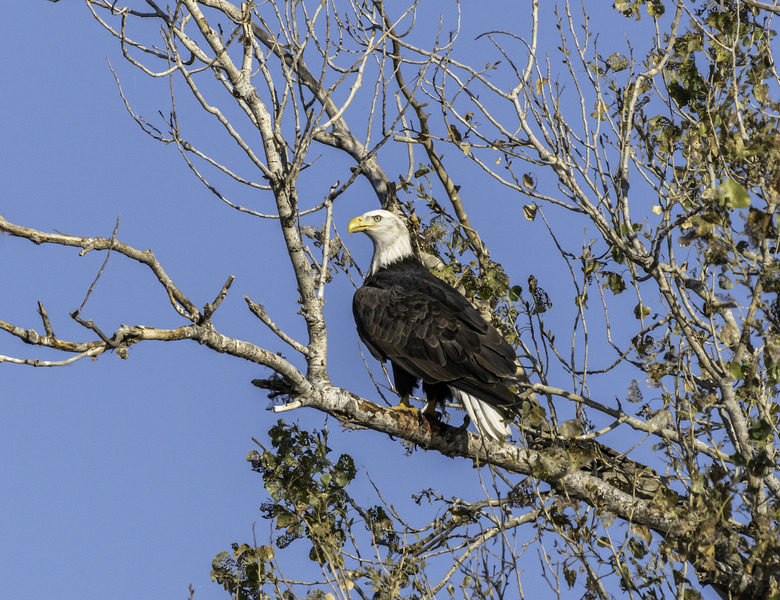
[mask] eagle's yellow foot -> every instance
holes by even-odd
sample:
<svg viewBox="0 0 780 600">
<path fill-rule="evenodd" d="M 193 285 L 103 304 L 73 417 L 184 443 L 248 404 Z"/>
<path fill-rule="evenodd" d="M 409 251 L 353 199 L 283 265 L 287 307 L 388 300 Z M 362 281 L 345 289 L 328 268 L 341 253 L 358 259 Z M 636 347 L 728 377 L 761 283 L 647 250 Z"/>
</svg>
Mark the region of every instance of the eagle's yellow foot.
<svg viewBox="0 0 780 600">
<path fill-rule="evenodd" d="M 420 412 L 416 407 L 411 406 L 408 396 L 403 396 L 399 405 L 390 408 L 393 410 L 404 411 L 409 412 L 416 415 Z"/>
</svg>

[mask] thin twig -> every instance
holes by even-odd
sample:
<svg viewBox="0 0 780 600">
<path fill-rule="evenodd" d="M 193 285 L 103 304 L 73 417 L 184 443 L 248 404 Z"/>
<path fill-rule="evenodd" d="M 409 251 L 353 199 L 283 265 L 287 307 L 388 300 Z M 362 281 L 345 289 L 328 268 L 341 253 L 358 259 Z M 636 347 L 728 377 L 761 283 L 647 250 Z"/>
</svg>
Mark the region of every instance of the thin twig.
<svg viewBox="0 0 780 600">
<path fill-rule="evenodd" d="M 116 236 L 118 229 L 121 215 L 117 217 L 115 226 L 110 239 L 110 244 L 107 251 L 106 256 L 100 268 L 98 273 L 89 288 L 81 305 L 70 315 L 74 318 L 78 315 L 84 307 L 94 289 L 104 270 L 110 257 L 111 253 L 113 249 L 113 245 L 116 241 Z"/>
<path fill-rule="evenodd" d="M 308 348 L 286 334 L 276 325 L 265 310 L 263 306 L 252 301 L 248 296 L 243 296 L 251 312 L 256 316 L 281 339 L 303 355 L 308 355 L 309 351 Z"/>
</svg>

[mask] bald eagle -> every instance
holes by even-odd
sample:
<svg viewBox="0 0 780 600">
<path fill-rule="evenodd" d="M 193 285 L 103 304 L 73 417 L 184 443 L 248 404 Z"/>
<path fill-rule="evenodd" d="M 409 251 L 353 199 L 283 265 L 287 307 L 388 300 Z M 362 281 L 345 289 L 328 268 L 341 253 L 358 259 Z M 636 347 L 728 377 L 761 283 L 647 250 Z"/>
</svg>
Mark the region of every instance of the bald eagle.
<svg viewBox="0 0 780 600">
<path fill-rule="evenodd" d="M 510 432 L 507 421 L 516 398 L 503 381 L 516 373 L 516 352 L 462 294 L 435 276 L 414 256 L 410 236 L 402 219 L 386 210 L 375 210 L 350 220 L 348 227 L 349 233 L 365 232 L 373 243 L 375 249 L 364 285 L 354 293 L 353 312 L 359 336 L 376 360 L 391 362 L 395 386 L 402 399 L 400 407 L 410 408 L 408 399 L 420 379 L 428 402 L 425 413 L 432 414 L 437 404 L 453 397 L 463 405 L 481 434 L 497 440 L 504 440 Z"/>
</svg>

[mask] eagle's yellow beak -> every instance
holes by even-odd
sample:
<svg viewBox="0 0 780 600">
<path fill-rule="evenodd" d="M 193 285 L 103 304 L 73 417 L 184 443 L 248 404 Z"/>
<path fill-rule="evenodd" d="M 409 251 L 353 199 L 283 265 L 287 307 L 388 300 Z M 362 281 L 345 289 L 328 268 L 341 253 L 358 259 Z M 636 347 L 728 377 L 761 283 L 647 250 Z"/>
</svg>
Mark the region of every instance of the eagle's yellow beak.
<svg viewBox="0 0 780 600">
<path fill-rule="evenodd" d="M 355 232 L 364 231 L 374 226 L 373 224 L 365 222 L 362 215 L 354 218 L 349 222 L 348 227 L 348 231 L 350 235 Z"/>
</svg>

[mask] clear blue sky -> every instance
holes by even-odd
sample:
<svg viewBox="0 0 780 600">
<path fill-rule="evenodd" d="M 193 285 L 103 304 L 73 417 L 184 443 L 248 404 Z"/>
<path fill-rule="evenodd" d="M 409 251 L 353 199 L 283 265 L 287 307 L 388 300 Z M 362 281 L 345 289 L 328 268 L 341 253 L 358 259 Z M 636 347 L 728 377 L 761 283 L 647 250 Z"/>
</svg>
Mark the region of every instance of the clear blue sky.
<svg viewBox="0 0 780 600">
<path fill-rule="evenodd" d="M 49 370 L 0 363 L 0 598 L 11 599 L 43 595 L 61 599 L 185 598 L 191 582 L 199 600 L 228 597 L 209 577 L 211 558 L 234 542 L 251 541 L 254 522 L 261 543 L 268 529 L 257 508 L 266 499 L 260 477 L 250 471 L 244 458 L 278 417 L 267 410 L 268 400 L 248 382 L 267 373 L 254 365 L 214 353 L 191 342 L 171 344 L 144 343 L 131 348 L 129 361 L 108 355 Z M 0 65 L 1 214 L 12 222 L 48 231 L 109 237 L 120 213 L 119 238 L 135 248 L 152 248 L 172 278 L 198 307 L 212 300 L 229 274 L 238 277 L 214 324 L 224 333 L 291 354 L 246 311 L 243 294 L 263 303 L 280 324 L 302 331 L 276 225 L 247 217 L 220 204 L 191 174 L 173 147 L 166 147 L 145 136 L 125 112 L 106 62 L 108 56 L 120 73 L 125 92 L 147 118 L 155 118 L 157 108 L 167 111 L 167 85 L 125 66 L 116 42 L 92 20 L 82 2 L 26 0 L 4 6 L 0 35 L 5 58 Z M 80 305 L 105 256 L 58 247 L 37 247 L 26 241 L 0 235 L 0 319 L 42 332 L 36 301 L 42 301 L 60 338 L 81 341 L 91 338 L 67 316 Z M 391 502 L 402 503 L 422 488 L 458 479 L 457 493 L 481 497 L 477 475 L 468 463 L 419 452 L 408 458 L 400 445 L 372 432 L 345 432 L 332 420 L 328 422 L 333 449 L 351 453 L 359 467 L 367 469 Z M 182 324 L 147 269 L 115 255 L 82 314 L 110 332 L 123 323 L 174 327 Z M 327 291 L 332 380 L 370 397 L 372 389 L 360 361 L 350 309 L 351 288 L 344 280 Z M 521 220 L 522 201 L 496 199 L 496 204 L 521 232 L 505 247 L 493 247 L 494 255 L 508 262 L 517 252 L 537 257 L 545 252 Z M 377 206 L 365 183 L 340 199 L 335 216 L 343 233 L 348 218 Z M 55 355 L 20 343 L 4 333 L 0 338 L 0 355 L 54 360 Z M 325 417 L 310 410 L 285 414 L 306 427 L 323 426 Z M 354 239 L 350 249 L 366 265 L 371 248 L 366 239 Z M 334 181 L 326 181 L 305 201 L 318 203 Z M 522 284 L 529 273 L 515 264 L 509 275 Z M 484 213 L 474 216 L 479 228 L 495 226 Z"/>
</svg>

